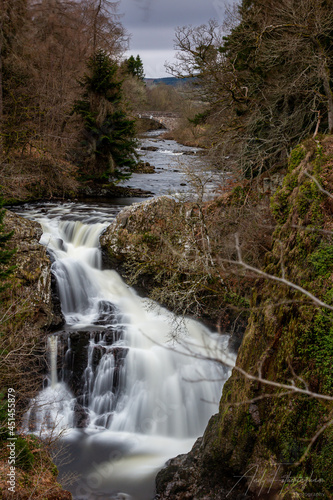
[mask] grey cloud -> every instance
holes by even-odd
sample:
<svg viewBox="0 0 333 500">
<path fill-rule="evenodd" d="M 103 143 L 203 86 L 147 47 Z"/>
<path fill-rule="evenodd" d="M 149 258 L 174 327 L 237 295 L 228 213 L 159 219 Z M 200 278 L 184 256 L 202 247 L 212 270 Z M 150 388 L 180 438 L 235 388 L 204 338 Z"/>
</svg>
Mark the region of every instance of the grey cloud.
<svg viewBox="0 0 333 500">
<path fill-rule="evenodd" d="M 128 28 L 135 27 L 143 23 L 156 26 L 168 26 L 172 28 L 179 25 L 192 24 L 200 24 L 206 22 L 211 18 L 218 17 L 224 4 L 224 0 L 127 0 L 121 0 L 119 11 L 125 13 L 126 24 Z"/>
<path fill-rule="evenodd" d="M 154 26 L 152 27 L 141 27 L 137 28 L 133 34 L 132 38 L 132 42 L 129 44 L 134 48 L 134 42 L 136 50 L 155 50 L 172 49 L 173 47 L 174 30 L 170 30 L 169 28 L 159 28 Z"/>
</svg>

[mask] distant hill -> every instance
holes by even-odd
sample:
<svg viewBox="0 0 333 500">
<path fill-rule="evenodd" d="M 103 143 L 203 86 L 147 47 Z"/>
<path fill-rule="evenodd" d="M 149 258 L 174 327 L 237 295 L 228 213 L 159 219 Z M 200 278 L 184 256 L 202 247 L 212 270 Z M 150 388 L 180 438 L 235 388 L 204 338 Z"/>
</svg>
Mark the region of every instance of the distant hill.
<svg viewBox="0 0 333 500">
<path fill-rule="evenodd" d="M 160 84 L 164 84 L 172 86 L 178 86 L 183 85 L 189 80 L 187 79 L 181 79 L 174 77 L 167 77 L 163 78 L 145 78 L 145 82 L 147 86 L 151 86 Z"/>
</svg>

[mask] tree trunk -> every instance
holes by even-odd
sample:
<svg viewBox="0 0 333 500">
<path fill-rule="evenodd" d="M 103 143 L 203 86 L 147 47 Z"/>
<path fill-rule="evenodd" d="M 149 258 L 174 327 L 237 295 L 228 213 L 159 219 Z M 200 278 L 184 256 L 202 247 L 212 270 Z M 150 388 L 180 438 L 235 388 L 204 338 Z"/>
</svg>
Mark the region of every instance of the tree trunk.
<svg viewBox="0 0 333 500">
<path fill-rule="evenodd" d="M 328 119 L 329 133 L 332 134 L 333 132 L 333 97 L 331 88 L 330 83 L 330 78 L 329 67 L 328 69 L 326 58 L 323 62 L 322 73 L 322 78 L 325 94 L 327 98 L 328 112 Z"/>
<path fill-rule="evenodd" d="M 99 0 L 96 8 L 94 16 L 93 29 L 93 54 L 96 54 L 97 48 L 97 30 L 98 32 L 97 24 L 101 9 L 102 5 L 102 0 Z"/>
</svg>

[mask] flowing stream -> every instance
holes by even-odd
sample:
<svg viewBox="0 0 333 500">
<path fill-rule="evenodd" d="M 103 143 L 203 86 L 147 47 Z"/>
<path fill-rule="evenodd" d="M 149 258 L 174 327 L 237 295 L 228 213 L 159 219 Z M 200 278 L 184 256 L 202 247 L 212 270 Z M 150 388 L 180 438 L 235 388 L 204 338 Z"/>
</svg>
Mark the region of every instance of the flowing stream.
<svg viewBox="0 0 333 500">
<path fill-rule="evenodd" d="M 43 229 L 42 244 L 46 245 L 53 262 L 52 271 L 56 278 L 62 309 L 66 322 L 65 328 L 49 337 L 49 372 L 43 389 L 31 403 L 25 419 L 26 430 L 43 436 L 60 434 L 60 445 L 65 445 L 67 458 L 63 464 L 59 461 L 60 479 L 73 494 L 74 499 L 104 500 L 117 499 L 148 500 L 154 497 L 154 476 L 169 458 L 189 451 L 196 438 L 202 434 L 209 419 L 217 410 L 223 384 L 231 372 L 222 363 L 228 357 L 229 367 L 236 357 L 228 352 L 228 337 L 211 332 L 203 325 L 191 319 L 178 318 L 152 301 L 138 296 L 133 289 L 129 288 L 114 270 L 103 269 L 98 238 L 122 207 L 108 203 L 92 205 L 69 203 L 28 205 L 18 213 L 41 223 Z M 78 475 L 71 487 L 64 483 L 69 471 Z"/>
<path fill-rule="evenodd" d="M 207 162 L 202 154 L 205 150 L 182 145 L 173 140 L 165 139 L 162 138 L 164 131 L 157 130 L 146 133 L 141 139 L 141 149 L 137 149 L 140 157 L 144 162 L 148 162 L 155 167 L 155 174 L 140 174 L 136 173 L 128 180 L 121 184 L 150 191 L 156 195 L 171 194 L 176 194 L 183 198 L 192 198 L 198 194 L 198 190 L 204 189 L 205 193 L 205 198 L 211 198 L 216 192 L 216 188 L 223 183 L 223 178 L 229 176 L 213 170 L 209 167 Z"/>
</svg>

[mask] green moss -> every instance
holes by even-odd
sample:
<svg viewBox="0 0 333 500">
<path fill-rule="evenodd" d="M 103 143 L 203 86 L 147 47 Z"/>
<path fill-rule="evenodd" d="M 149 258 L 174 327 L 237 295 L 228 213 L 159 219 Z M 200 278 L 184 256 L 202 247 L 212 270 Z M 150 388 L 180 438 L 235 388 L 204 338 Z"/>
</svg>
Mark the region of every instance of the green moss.
<svg viewBox="0 0 333 500">
<path fill-rule="evenodd" d="M 249 299 L 240 295 L 235 292 L 231 291 L 233 290 L 228 290 L 225 294 L 223 298 L 224 302 L 227 304 L 244 309 L 248 309 L 250 306 Z"/>
<path fill-rule="evenodd" d="M 150 232 L 146 232 L 141 235 L 142 242 L 143 242 L 153 246 L 159 243 L 160 241 L 160 240 L 159 236 Z"/>
<path fill-rule="evenodd" d="M 306 155 L 306 151 L 303 145 L 298 145 L 297 147 L 293 149 L 289 158 L 288 165 L 288 171 L 290 172 L 299 166 L 299 165 Z"/>
<path fill-rule="evenodd" d="M 29 445 L 26 440 L 22 436 L 18 436 L 15 442 L 16 464 L 18 467 L 26 471 L 29 471 L 33 467 L 35 460 L 34 456 L 31 451 Z"/>
<path fill-rule="evenodd" d="M 268 440 L 267 444 L 276 454 L 278 458 L 282 463 L 295 464 L 303 455 L 308 445 L 308 441 L 316 431 L 320 419 L 321 409 L 320 404 L 316 401 L 306 396 L 292 397 L 289 400 L 285 399 L 274 405 L 276 414 L 276 430 L 271 429 L 267 436 Z M 275 435 L 274 444 L 269 443 L 269 435 Z"/>
<path fill-rule="evenodd" d="M 321 193 L 316 185 L 313 181 L 307 180 L 300 186 L 296 201 L 296 207 L 301 217 L 305 217 L 308 213 L 311 219 L 311 222 L 316 223 L 322 223 L 321 205 L 320 207 L 323 197 Z"/>
<path fill-rule="evenodd" d="M 324 150 L 322 145 L 320 144 L 318 144 L 316 150 L 314 162 L 313 161 L 314 169 L 315 173 L 319 173 L 323 164 L 327 161 L 328 157 L 324 154 Z"/>
<path fill-rule="evenodd" d="M 308 260 L 313 266 L 315 272 L 317 276 L 321 276 L 328 277 L 333 271 L 333 245 L 324 242 L 319 245 L 319 248 L 314 252 L 312 254 L 308 259 Z"/>
<path fill-rule="evenodd" d="M 277 190 L 276 194 L 271 198 L 271 210 L 273 215 L 275 219 L 279 224 L 283 224 L 287 221 L 291 208 L 289 201 L 290 191 L 284 188 Z"/>
<path fill-rule="evenodd" d="M 310 361 L 307 369 L 304 374 L 307 379 L 317 386 L 317 391 L 327 394 L 333 394 L 333 373 L 332 369 L 333 363 L 333 313 L 322 310 L 315 315 L 312 322 L 305 327 L 300 337 L 299 337 L 297 350 L 299 355 Z"/>
<path fill-rule="evenodd" d="M 312 473 L 317 482 L 310 483 L 309 487 L 309 491 L 318 491 L 318 483 L 324 488 L 326 492 L 332 492 L 333 478 L 333 430 L 331 425 L 324 434 L 321 444 L 314 447 L 311 456 L 311 470 L 309 467 L 309 474 Z"/>
<path fill-rule="evenodd" d="M 291 171 L 284 179 L 284 186 L 286 187 L 289 194 L 293 191 L 292 190 L 296 188 L 298 184 L 298 172 L 296 171 Z"/>
<path fill-rule="evenodd" d="M 231 199 L 231 204 L 235 206 L 240 206 L 244 204 L 248 190 L 242 186 L 237 186 L 232 190 Z"/>
<path fill-rule="evenodd" d="M 52 464 L 51 467 L 51 472 L 54 477 L 57 477 L 59 473 L 57 466 L 54 464 Z"/>
</svg>

